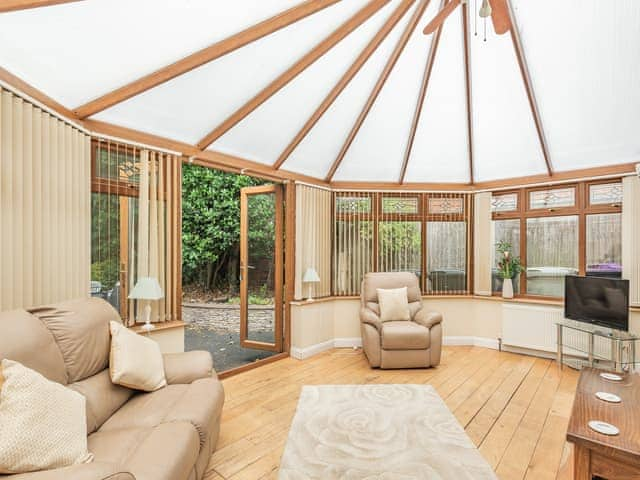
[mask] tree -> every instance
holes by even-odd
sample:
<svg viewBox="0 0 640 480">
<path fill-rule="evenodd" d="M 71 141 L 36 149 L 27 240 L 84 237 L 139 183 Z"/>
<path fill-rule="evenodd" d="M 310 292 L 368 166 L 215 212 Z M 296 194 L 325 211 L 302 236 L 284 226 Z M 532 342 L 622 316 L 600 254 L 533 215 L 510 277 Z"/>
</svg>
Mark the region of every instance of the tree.
<svg viewBox="0 0 640 480">
<path fill-rule="evenodd" d="M 185 283 L 200 283 L 204 288 L 211 289 L 225 283 L 234 289 L 239 257 L 240 217 L 240 190 L 244 187 L 264 184 L 264 180 L 193 165 L 185 165 L 183 169 L 182 182 L 182 225 L 183 275 Z"/>
</svg>

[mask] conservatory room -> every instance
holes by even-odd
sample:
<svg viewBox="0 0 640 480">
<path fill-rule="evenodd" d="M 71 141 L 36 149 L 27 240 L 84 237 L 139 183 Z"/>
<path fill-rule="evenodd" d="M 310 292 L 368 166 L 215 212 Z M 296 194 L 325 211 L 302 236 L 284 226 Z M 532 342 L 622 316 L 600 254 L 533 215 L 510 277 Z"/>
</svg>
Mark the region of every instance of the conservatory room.
<svg viewBox="0 0 640 480">
<path fill-rule="evenodd" d="M 0 478 L 23 480 L 640 480 L 640 133 L 640 1 L 629 0 L 0 0 Z"/>
</svg>

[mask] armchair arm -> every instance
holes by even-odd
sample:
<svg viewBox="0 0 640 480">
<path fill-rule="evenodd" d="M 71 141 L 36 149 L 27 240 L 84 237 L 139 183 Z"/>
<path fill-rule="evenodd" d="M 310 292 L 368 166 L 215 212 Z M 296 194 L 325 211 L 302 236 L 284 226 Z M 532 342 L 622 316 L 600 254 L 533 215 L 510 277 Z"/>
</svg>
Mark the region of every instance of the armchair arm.
<svg viewBox="0 0 640 480">
<path fill-rule="evenodd" d="M 441 323 L 443 318 L 441 313 L 432 311 L 428 311 L 422 308 L 417 311 L 413 319 L 413 321 L 428 328 L 430 328 L 437 324 Z"/>
<path fill-rule="evenodd" d="M 121 467 L 115 464 L 104 462 L 93 462 L 86 464 L 79 464 L 68 467 L 50 470 L 46 470 L 29 473 L 14 475 L 0 475 L 0 478 L 4 478 L 14 480 L 136 480 L 134 475 Z"/>
<path fill-rule="evenodd" d="M 378 315 L 370 309 L 366 307 L 362 307 L 360 310 L 360 318 L 361 322 L 369 324 L 376 328 L 379 331 L 381 331 L 382 323 Z"/>
<path fill-rule="evenodd" d="M 208 378 L 215 374 L 212 358 L 210 353 L 206 351 L 189 351 L 191 352 L 163 354 L 165 375 L 167 384 L 189 384 L 196 380 L 203 378 Z"/>
</svg>

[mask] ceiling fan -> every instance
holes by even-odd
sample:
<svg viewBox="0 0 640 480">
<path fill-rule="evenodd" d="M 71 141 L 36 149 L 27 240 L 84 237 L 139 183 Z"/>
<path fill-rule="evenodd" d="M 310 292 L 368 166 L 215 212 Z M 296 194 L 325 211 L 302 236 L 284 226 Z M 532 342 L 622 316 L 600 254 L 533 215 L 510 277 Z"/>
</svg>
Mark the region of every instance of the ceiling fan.
<svg viewBox="0 0 640 480">
<path fill-rule="evenodd" d="M 496 34 L 501 35 L 510 30 L 511 26 L 507 2 L 507 0 L 482 0 L 481 8 L 479 10 L 479 17 L 484 18 L 491 17 Z M 425 35 L 433 33 L 458 6 L 462 4 L 466 4 L 469 0 L 450 0 L 427 25 L 423 31 Z"/>
</svg>

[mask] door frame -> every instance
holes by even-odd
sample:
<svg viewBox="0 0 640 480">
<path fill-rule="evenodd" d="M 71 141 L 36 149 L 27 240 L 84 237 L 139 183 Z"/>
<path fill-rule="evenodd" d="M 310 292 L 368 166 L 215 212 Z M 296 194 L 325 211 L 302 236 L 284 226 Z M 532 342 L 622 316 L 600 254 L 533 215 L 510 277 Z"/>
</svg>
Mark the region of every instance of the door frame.
<svg viewBox="0 0 640 480">
<path fill-rule="evenodd" d="M 283 296 L 284 278 L 284 232 L 283 228 L 284 212 L 283 191 L 281 183 L 241 188 L 240 194 L 240 343 L 242 347 L 275 352 L 283 352 L 284 334 L 283 328 L 284 300 Z M 248 198 L 253 195 L 265 194 L 274 193 L 275 214 L 274 223 L 274 295 L 274 343 L 262 342 L 248 339 L 249 331 L 248 327 L 249 313 L 248 303 L 249 295 L 248 289 L 249 269 L 248 261 L 249 253 L 248 235 L 249 231 L 248 218 L 249 211 Z"/>
</svg>

